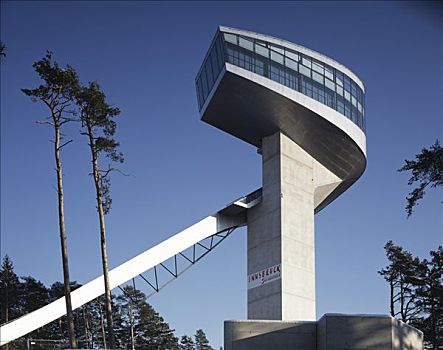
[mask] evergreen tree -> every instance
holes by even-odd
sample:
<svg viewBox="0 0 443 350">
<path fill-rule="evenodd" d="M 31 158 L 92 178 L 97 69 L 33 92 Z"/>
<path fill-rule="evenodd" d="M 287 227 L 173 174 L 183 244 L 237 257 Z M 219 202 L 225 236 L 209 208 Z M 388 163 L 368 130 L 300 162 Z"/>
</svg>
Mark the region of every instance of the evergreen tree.
<svg viewBox="0 0 443 350">
<path fill-rule="evenodd" d="M 97 209 L 99 220 L 102 262 L 102 266 L 104 278 L 105 290 L 106 313 L 109 348 L 115 348 L 115 339 L 113 327 L 113 319 L 111 297 L 108 272 L 108 257 L 106 245 L 106 238 L 105 215 L 108 214 L 111 208 L 112 200 L 110 196 L 110 175 L 112 171 L 116 170 L 109 165 L 106 169 L 101 167 L 99 163 L 101 157 L 105 156 L 109 161 L 123 163 L 123 157 L 121 153 L 116 150 L 120 144 L 113 139 L 116 129 L 116 124 L 114 120 L 120 113 L 120 109 L 110 106 L 106 101 L 106 96 L 96 82 L 90 84 L 86 87 L 82 87 L 76 97 L 80 112 L 80 117 L 82 124 L 83 130 L 82 134 L 87 136 L 91 154 L 92 172 L 96 194 Z"/>
<path fill-rule="evenodd" d="M 64 282 L 64 292 L 67 314 L 69 339 L 71 348 L 76 348 L 77 344 L 75 335 L 74 322 L 71 301 L 71 297 L 67 241 L 67 237 L 65 224 L 64 203 L 63 175 L 61 155 L 61 149 L 73 140 L 64 141 L 62 132 L 61 132 L 63 125 L 73 120 L 72 104 L 75 92 L 78 88 L 79 83 L 77 74 L 73 68 L 69 66 L 65 68 L 60 67 L 58 63 L 52 60 L 52 53 L 48 51 L 45 57 L 33 64 L 33 68 L 45 83 L 34 89 L 22 89 L 22 92 L 31 97 L 33 102 L 42 102 L 49 110 L 50 116 L 39 122 L 52 126 L 54 133 L 53 145 L 56 169 L 59 231 L 60 237 Z"/>
<path fill-rule="evenodd" d="M 390 314 L 394 317 L 399 317 L 404 322 L 408 323 L 417 316 L 419 309 L 416 302 L 417 298 L 415 291 L 417 278 L 423 269 L 423 265 L 418 258 L 413 258 L 410 252 L 404 251 L 402 247 L 394 245 L 390 240 L 385 246 L 385 250 L 390 264 L 378 272 L 390 284 Z"/>
<path fill-rule="evenodd" d="M 195 345 L 191 337 L 187 336 L 188 335 L 184 335 L 181 337 L 180 344 L 180 350 L 195 350 Z"/>
<path fill-rule="evenodd" d="M 146 301 L 146 295 L 140 291 L 131 286 L 125 286 L 121 295 L 117 297 L 117 304 L 121 312 L 122 326 L 122 332 L 119 333 L 122 338 L 121 344 L 127 344 L 130 349 L 149 349 L 154 346 L 158 346 L 162 349 L 178 349 L 178 340 L 174 335 L 173 331 L 160 315 Z"/>
<path fill-rule="evenodd" d="M 209 341 L 206 336 L 206 335 L 202 329 L 198 329 L 194 337 L 195 337 L 195 349 L 198 350 L 215 350 L 210 346 Z"/>
<path fill-rule="evenodd" d="M 427 348 L 437 350 L 443 348 L 443 259 L 443 247 L 440 246 L 437 251 L 430 251 L 431 261 L 424 260 L 426 269 L 417 282 L 417 296 L 418 300 L 417 303 L 422 313 L 414 320 L 412 324 L 424 332 L 424 339 Z"/>
<path fill-rule="evenodd" d="M 20 282 L 18 277 L 14 271 L 14 266 L 12 261 L 7 254 L 3 259 L 0 271 L 0 304 L 1 312 L 0 316 L 1 324 L 5 323 L 22 315 L 22 310 L 20 306 L 21 302 L 20 294 L 21 288 Z"/>
<path fill-rule="evenodd" d="M 6 56 L 6 45 L 2 42 L 0 42 L 0 63 Z"/>
<path fill-rule="evenodd" d="M 405 163 L 403 167 L 399 169 L 400 172 L 411 171 L 412 175 L 407 183 L 412 186 L 414 183 L 418 183 L 418 186 L 410 192 L 407 198 L 407 205 L 405 209 L 408 217 L 412 214 L 414 208 L 423 197 L 428 186 L 432 188 L 443 187 L 443 149 L 437 139 L 436 141 L 429 149 L 425 148 L 422 149 L 421 153 L 417 154 L 415 160 L 405 160 Z"/>
</svg>

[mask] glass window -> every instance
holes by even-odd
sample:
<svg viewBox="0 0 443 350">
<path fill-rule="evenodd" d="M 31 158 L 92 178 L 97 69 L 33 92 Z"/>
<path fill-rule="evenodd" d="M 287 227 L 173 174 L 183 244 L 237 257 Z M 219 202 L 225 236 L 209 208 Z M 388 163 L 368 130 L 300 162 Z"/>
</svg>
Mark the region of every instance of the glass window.
<svg viewBox="0 0 443 350">
<path fill-rule="evenodd" d="M 208 93 L 208 87 L 206 79 L 206 71 L 205 67 L 203 67 L 201 75 L 202 87 L 203 96 L 203 100 L 206 100 Z"/>
<path fill-rule="evenodd" d="M 220 70 L 223 65 L 223 58 L 222 51 L 220 51 L 220 48 L 219 41 L 217 38 L 216 44 L 215 42 L 214 49 L 216 54 L 217 66 L 219 70 Z"/>
<path fill-rule="evenodd" d="M 351 102 L 353 105 L 353 106 L 357 107 L 357 101 L 355 97 L 353 96 L 351 96 Z"/>
<path fill-rule="evenodd" d="M 343 81 L 343 74 L 341 72 L 337 71 L 336 72 L 336 81 L 337 85 L 341 86 L 342 88 L 344 84 Z"/>
<path fill-rule="evenodd" d="M 253 42 L 242 37 L 239 37 L 239 46 L 244 48 L 250 51 L 253 51 Z"/>
<path fill-rule="evenodd" d="M 283 54 L 277 53 L 271 50 L 271 60 L 272 60 L 283 65 L 283 57 L 285 56 L 281 55 Z"/>
<path fill-rule="evenodd" d="M 208 85 L 208 94 L 212 87 L 214 81 L 211 69 L 211 65 L 209 60 L 207 60 L 206 65 L 206 73 Z"/>
<path fill-rule="evenodd" d="M 210 56 L 211 60 L 212 68 L 213 71 L 212 72 L 214 79 L 215 81 L 218 75 L 219 71 L 219 69 L 218 64 L 216 56 L 216 52 L 217 51 L 213 50 Z"/>
<path fill-rule="evenodd" d="M 275 51 L 283 55 L 284 55 L 284 49 L 276 46 L 270 45 L 269 45 L 271 50 Z"/>
<path fill-rule="evenodd" d="M 237 45 L 237 36 L 233 34 L 228 33 L 224 33 L 224 38 L 226 41 L 234 44 Z"/>
<path fill-rule="evenodd" d="M 314 71 L 312 71 L 312 76 L 313 80 L 323 85 L 324 81 L 323 83 L 323 76 L 320 74 Z"/>
<path fill-rule="evenodd" d="M 335 89 L 335 85 L 333 81 L 328 79 L 329 78 L 325 78 L 325 86 L 329 88 L 330 90 L 334 91 Z"/>
<path fill-rule="evenodd" d="M 339 95 L 343 96 L 344 90 L 343 92 L 343 87 L 336 85 L 336 89 L 338 90 L 336 90 Z"/>
<path fill-rule="evenodd" d="M 344 92 L 344 96 L 346 100 L 350 101 L 350 93 L 349 92 L 345 90 Z"/>
<path fill-rule="evenodd" d="M 201 89 L 201 79 L 199 78 L 196 82 L 196 86 L 198 101 L 200 109 L 201 108 L 203 104 L 203 99 Z"/>
<path fill-rule="evenodd" d="M 299 65 L 299 72 L 304 75 L 308 77 L 312 76 L 311 75 L 311 70 L 302 65 Z"/>
<path fill-rule="evenodd" d="M 297 90 L 298 88 L 298 76 L 296 73 L 292 73 L 287 71 L 286 74 L 286 85 L 292 89 Z"/>
<path fill-rule="evenodd" d="M 312 63 L 312 69 L 317 72 L 321 74 L 324 74 L 324 68 L 322 64 L 318 62 L 314 61 Z"/>
<path fill-rule="evenodd" d="M 334 80 L 333 69 L 330 67 L 326 66 L 324 67 L 325 69 L 325 73 L 324 73 L 327 78 L 333 81 Z"/>
<path fill-rule="evenodd" d="M 302 59 L 302 64 L 306 66 L 307 67 L 311 68 L 311 59 L 306 57 L 307 56 L 303 56 Z"/>
<path fill-rule="evenodd" d="M 298 66 L 298 63 L 288 58 L 285 58 L 285 65 L 289 68 L 295 71 L 299 70 L 298 69 L 297 64 Z"/>
<path fill-rule="evenodd" d="M 258 54 L 268 58 L 269 56 L 269 49 L 265 47 L 261 46 L 261 45 L 256 43 L 255 46 L 255 52 Z"/>
<path fill-rule="evenodd" d="M 345 90 L 350 92 L 350 78 L 345 75 L 344 78 L 344 86 Z"/>
<path fill-rule="evenodd" d="M 255 64 L 254 66 L 255 70 L 253 71 L 258 74 L 264 76 L 264 62 L 259 59 L 256 58 L 255 60 Z"/>
<path fill-rule="evenodd" d="M 356 97 L 357 95 L 357 87 L 354 81 L 351 81 L 351 91 L 352 95 Z"/>
<path fill-rule="evenodd" d="M 287 51 L 286 49 L 286 56 L 293 60 L 298 62 L 299 60 L 299 55 L 296 53 L 291 51 Z"/>
</svg>

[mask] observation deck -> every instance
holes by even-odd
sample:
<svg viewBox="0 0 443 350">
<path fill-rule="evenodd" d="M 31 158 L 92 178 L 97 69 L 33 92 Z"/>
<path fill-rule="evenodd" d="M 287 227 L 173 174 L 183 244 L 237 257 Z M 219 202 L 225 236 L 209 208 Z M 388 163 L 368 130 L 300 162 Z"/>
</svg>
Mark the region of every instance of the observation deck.
<svg viewBox="0 0 443 350">
<path fill-rule="evenodd" d="M 315 206 L 316 213 L 322 209 L 354 183 L 362 174 L 366 166 L 365 105 L 365 88 L 360 79 L 350 70 L 334 60 L 314 51 L 278 38 L 253 32 L 220 26 L 215 34 L 196 79 L 196 86 L 201 120 L 218 128 L 261 149 L 263 139 L 279 131 L 286 135 L 325 167 L 341 179 L 341 183 Z"/>
</svg>

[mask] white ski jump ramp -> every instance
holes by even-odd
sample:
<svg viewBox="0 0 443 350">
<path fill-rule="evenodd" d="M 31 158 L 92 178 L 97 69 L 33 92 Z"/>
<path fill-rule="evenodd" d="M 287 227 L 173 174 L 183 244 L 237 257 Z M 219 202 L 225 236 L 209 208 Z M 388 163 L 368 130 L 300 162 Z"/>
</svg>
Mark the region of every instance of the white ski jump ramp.
<svg viewBox="0 0 443 350">
<path fill-rule="evenodd" d="M 241 226 L 246 225 L 246 210 L 261 201 L 261 188 L 247 196 L 243 197 L 229 205 L 215 214 L 207 217 L 164 241 L 109 271 L 110 287 L 114 289 L 135 277 L 167 260 L 206 238 L 218 233 Z M 54 302 L 1 326 L 0 331 L 0 347 L 33 331 L 65 315 L 66 311 L 65 297 L 62 297 Z M 103 275 L 71 292 L 72 308 L 75 309 L 104 294 L 104 284 Z"/>
</svg>

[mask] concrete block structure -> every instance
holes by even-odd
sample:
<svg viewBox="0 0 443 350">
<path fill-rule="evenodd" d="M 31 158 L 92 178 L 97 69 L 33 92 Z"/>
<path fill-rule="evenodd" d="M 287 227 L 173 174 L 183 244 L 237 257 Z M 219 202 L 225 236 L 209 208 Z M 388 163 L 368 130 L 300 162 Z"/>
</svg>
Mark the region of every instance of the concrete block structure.
<svg viewBox="0 0 443 350">
<path fill-rule="evenodd" d="M 271 350 L 275 349 L 282 350 L 422 350 L 423 333 L 389 316 L 373 315 L 354 315 L 326 314 L 318 322 L 288 321 L 225 321 L 225 345 L 224 350 Z"/>
</svg>

